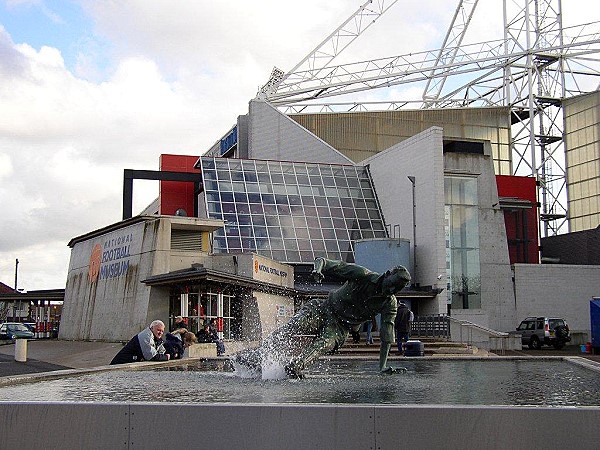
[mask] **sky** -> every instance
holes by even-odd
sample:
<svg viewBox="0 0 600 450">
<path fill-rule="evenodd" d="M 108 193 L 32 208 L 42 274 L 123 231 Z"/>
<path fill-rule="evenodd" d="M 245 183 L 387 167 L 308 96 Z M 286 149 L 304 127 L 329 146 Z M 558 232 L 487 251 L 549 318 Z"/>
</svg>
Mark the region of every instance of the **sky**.
<svg viewBox="0 0 600 450">
<path fill-rule="evenodd" d="M 158 170 L 159 156 L 164 153 L 201 156 L 235 124 L 237 116 L 247 113 L 248 103 L 267 80 L 273 67 L 290 70 L 360 7 L 364 0 L 218 0 L 0 0 L 0 281 L 14 288 L 16 262 L 18 258 L 18 288 L 26 291 L 65 288 L 70 254 L 70 239 L 121 220 L 123 169 Z M 342 54 L 347 61 L 360 61 L 439 48 L 458 3 L 446 0 L 400 0 Z M 478 7 L 468 34 L 471 43 L 502 37 L 501 0 L 483 0 Z M 564 22 L 581 23 L 599 19 L 595 0 L 563 0 Z M 134 215 L 158 197 L 158 181 L 134 181 Z M 411 95 L 410 91 L 395 90 L 392 95 Z"/>
</svg>

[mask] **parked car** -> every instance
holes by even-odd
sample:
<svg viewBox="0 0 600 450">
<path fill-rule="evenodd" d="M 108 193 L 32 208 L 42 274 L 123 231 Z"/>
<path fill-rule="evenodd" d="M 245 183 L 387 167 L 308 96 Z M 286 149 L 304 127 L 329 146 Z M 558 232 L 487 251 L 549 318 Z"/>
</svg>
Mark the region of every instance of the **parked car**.
<svg viewBox="0 0 600 450">
<path fill-rule="evenodd" d="M 520 323 L 516 330 L 521 335 L 522 345 L 526 345 L 531 349 L 540 349 L 542 345 L 552 346 L 557 349 L 563 348 L 566 342 L 570 342 L 569 326 L 563 318 L 541 317 L 528 317 Z"/>
<path fill-rule="evenodd" d="M 29 328 L 22 323 L 14 322 L 7 322 L 0 325 L 0 339 L 12 339 L 27 338 L 29 339 L 34 337 L 34 333 L 29 330 Z"/>
</svg>

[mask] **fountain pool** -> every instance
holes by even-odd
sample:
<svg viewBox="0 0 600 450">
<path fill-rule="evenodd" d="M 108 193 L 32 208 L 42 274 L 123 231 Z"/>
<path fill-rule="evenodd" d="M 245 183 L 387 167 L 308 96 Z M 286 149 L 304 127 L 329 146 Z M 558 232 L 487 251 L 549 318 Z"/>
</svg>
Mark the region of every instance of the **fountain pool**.
<svg viewBox="0 0 600 450">
<path fill-rule="evenodd" d="M 306 380 L 240 378 L 237 373 L 219 370 L 204 362 L 151 370 L 118 370 L 0 388 L 0 401 L 121 402 L 243 403 L 334 404 L 413 404 L 573 406 L 600 406 L 600 379 L 597 372 L 564 360 L 516 359 L 487 359 L 470 360 L 438 359 L 405 360 L 399 363 L 408 372 L 390 375 L 379 375 L 376 361 L 334 359 L 322 360 L 309 371 Z"/>
<path fill-rule="evenodd" d="M 542 437 L 554 447 L 564 446 L 581 449 L 596 448 L 600 437 L 597 426 L 600 421 L 600 384 L 597 367 L 581 358 L 491 358 L 480 359 L 456 359 L 414 358 L 393 362 L 407 368 L 406 374 L 378 375 L 376 361 L 350 360 L 334 358 L 319 361 L 303 380 L 264 380 L 238 377 L 234 373 L 217 370 L 207 362 L 182 362 L 178 365 L 154 363 L 139 364 L 134 367 L 112 367 L 35 382 L 18 382 L 0 387 L 0 427 L 8 432 L 0 433 L 0 448 L 28 447 L 101 449 L 167 448 L 177 442 L 192 448 L 207 446 L 213 450 L 237 448 L 242 449 L 422 449 L 443 448 L 530 449 Z"/>
</svg>

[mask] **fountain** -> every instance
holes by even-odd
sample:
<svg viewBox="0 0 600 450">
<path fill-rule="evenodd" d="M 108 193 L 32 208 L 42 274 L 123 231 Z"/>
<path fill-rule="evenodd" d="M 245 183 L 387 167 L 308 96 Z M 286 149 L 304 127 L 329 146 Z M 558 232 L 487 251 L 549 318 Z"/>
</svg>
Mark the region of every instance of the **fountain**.
<svg viewBox="0 0 600 450">
<path fill-rule="evenodd" d="M 600 385 L 597 366 L 578 357 L 547 360 L 520 358 L 444 358 L 420 357 L 402 359 L 407 371 L 395 374 L 387 365 L 396 301 L 392 294 L 411 279 L 404 268 L 378 275 L 358 266 L 316 258 L 314 275 L 330 274 L 347 275 L 347 283 L 327 299 L 308 302 L 289 322 L 264 339 L 261 348 L 240 353 L 233 361 L 235 370 L 223 359 L 187 359 L 162 363 L 148 362 L 101 367 L 94 370 L 68 371 L 0 380 L 0 424 L 11 433 L 0 433 L 0 448 L 31 447 L 104 448 L 168 448 L 176 442 L 193 448 L 206 445 L 212 449 L 302 449 L 306 448 L 333 449 L 433 449 L 474 448 L 499 449 L 529 446 L 541 436 L 554 447 L 597 448 L 598 436 L 591 432 L 600 420 Z M 323 357 L 347 338 L 349 326 L 364 322 L 377 312 L 382 312 L 382 343 L 379 361 Z M 298 345 L 297 336 L 309 339 L 306 344 Z"/>
<path fill-rule="evenodd" d="M 0 435 L 0 447 L 5 448 L 16 441 L 80 448 L 133 448 L 141 446 L 152 448 L 172 445 L 173 438 L 192 446 L 209 441 L 211 448 L 398 448 L 399 442 L 414 448 L 461 448 L 479 445 L 483 448 L 505 448 L 543 435 L 557 445 L 577 443 L 578 448 L 594 448 L 597 437 L 592 433 L 600 417 L 600 385 L 597 366 L 581 358 L 520 358 L 498 357 L 476 358 L 404 358 L 407 373 L 392 375 L 379 374 L 377 361 L 326 356 L 318 360 L 301 380 L 284 377 L 280 379 L 244 378 L 223 366 L 224 359 L 183 360 L 166 363 L 142 363 L 14 377 L 0 386 L 0 420 L 4 428 L 14 431 Z"/>
</svg>

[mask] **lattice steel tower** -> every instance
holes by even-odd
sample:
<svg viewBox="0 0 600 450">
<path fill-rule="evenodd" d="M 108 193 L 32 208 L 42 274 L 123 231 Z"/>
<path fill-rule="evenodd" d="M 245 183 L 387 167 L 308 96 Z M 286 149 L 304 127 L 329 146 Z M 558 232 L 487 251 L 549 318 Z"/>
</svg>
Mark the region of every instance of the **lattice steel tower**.
<svg viewBox="0 0 600 450">
<path fill-rule="evenodd" d="M 383 14 L 395 4 L 397 0 L 372 0 L 361 5 L 358 10 L 291 70 L 285 73 L 275 67 L 269 80 L 260 90 L 258 95 L 287 113 L 329 111 L 380 110 L 384 109 L 504 106 L 510 109 L 512 163 L 511 172 L 515 175 L 532 175 L 539 181 L 541 237 L 568 231 L 565 155 L 563 120 L 563 102 L 574 96 L 598 90 L 600 77 L 600 21 L 563 28 L 561 0 L 503 0 L 504 38 L 472 44 L 463 44 L 464 39 L 479 0 L 460 0 L 444 40 L 439 49 L 334 66 L 334 59 Z M 424 87 L 421 99 L 401 99 L 371 103 L 347 100 L 363 91 L 410 84 Z M 342 98 L 338 103 L 329 102 L 332 97 Z"/>
</svg>

